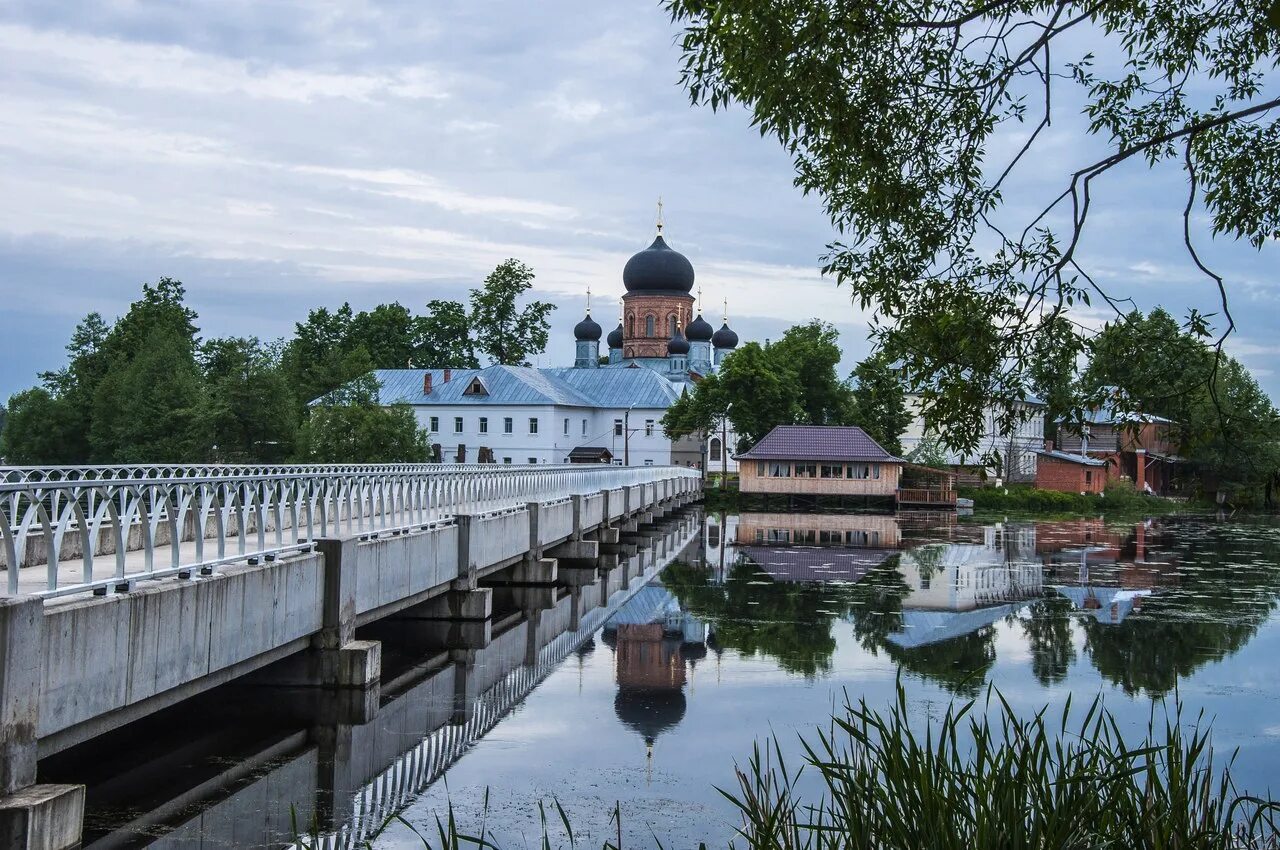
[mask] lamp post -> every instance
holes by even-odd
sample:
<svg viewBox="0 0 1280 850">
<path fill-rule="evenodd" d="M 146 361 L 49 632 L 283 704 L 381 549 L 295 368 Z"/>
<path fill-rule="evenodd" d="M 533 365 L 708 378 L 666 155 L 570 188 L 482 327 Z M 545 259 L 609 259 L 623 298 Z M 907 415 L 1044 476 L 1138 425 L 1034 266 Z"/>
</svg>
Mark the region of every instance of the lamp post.
<svg viewBox="0 0 1280 850">
<path fill-rule="evenodd" d="M 623 429 L 624 443 L 624 466 L 630 466 L 629 453 L 629 438 L 630 434 L 629 423 L 629 415 L 634 405 L 634 403 L 628 407 L 624 413 L 624 425 Z"/>
</svg>

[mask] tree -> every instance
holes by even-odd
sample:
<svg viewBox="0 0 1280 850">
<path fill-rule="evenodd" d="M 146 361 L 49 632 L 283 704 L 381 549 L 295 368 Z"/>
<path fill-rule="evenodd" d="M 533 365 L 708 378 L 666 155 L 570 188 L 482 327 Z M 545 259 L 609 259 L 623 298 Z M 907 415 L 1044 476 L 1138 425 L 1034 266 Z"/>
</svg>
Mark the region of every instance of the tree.
<svg viewBox="0 0 1280 850">
<path fill-rule="evenodd" d="M 777 368 L 785 371 L 796 393 L 800 424 L 821 425 L 851 424 L 853 412 L 853 398 L 848 385 L 837 377 L 836 368 L 841 358 L 837 331 L 832 325 L 818 320 L 813 320 L 805 324 L 788 328 L 781 339 L 769 347 L 768 351 Z"/>
<path fill-rule="evenodd" d="M 286 345 L 282 357 L 282 368 L 293 391 L 300 415 L 305 411 L 306 404 L 358 377 L 373 366 L 367 351 L 354 358 L 351 344 L 351 327 L 354 315 L 349 304 L 344 303 L 337 311 L 331 311 L 323 307 L 309 311 L 306 321 L 295 324 L 295 334 Z"/>
<path fill-rule="evenodd" d="M 375 368 L 382 369 L 406 368 L 416 356 L 420 347 L 419 332 L 419 320 L 406 308 L 397 302 L 379 305 L 370 311 L 361 311 L 352 317 L 341 342 L 341 349 L 348 352 L 359 346 L 367 351 Z"/>
<path fill-rule="evenodd" d="M 749 342 L 735 350 L 723 360 L 718 375 L 718 384 L 722 387 L 730 421 L 739 438 L 739 451 L 755 444 L 777 425 L 796 423 L 802 416 L 797 390 L 790 380 L 790 372 L 778 368 L 769 350 L 754 342 Z M 700 392 L 705 380 L 698 385 L 695 393 Z"/>
<path fill-rule="evenodd" d="M 487 277 L 482 287 L 470 291 L 470 324 L 476 346 L 495 364 L 529 366 L 531 356 L 544 351 L 548 340 L 549 315 L 555 305 L 536 300 L 521 308 L 517 308 L 516 299 L 532 287 L 534 276 L 532 269 L 518 260 L 508 259 L 500 264 Z"/>
<path fill-rule="evenodd" d="M 1114 306 L 1125 300 L 1089 274 L 1081 239 L 1105 175 L 1119 165 L 1171 165 L 1185 172 L 1187 191 L 1179 222 L 1189 258 L 1221 292 L 1223 336 L 1233 328 L 1222 278 L 1204 266 L 1193 245 L 1195 212 L 1205 208 L 1214 234 L 1227 234 L 1260 248 L 1280 234 L 1280 135 L 1273 88 L 1280 18 L 1271 7 L 1252 2 L 1123 4 L 1065 2 L 902 0 L 857 4 L 796 0 L 665 0 L 667 11 L 684 27 L 682 79 L 693 102 L 719 109 L 741 103 L 761 133 L 775 136 L 794 161 L 797 187 L 821 197 L 833 225 L 851 239 L 829 244 L 823 270 L 878 316 L 875 340 L 902 360 L 929 423 L 951 447 L 970 453 L 979 447 L 986 406 L 993 404 L 1006 431 L 1047 357 L 1073 364 L 1090 334 L 1078 323 L 1064 324 L 1081 304 Z M 1088 144 L 1075 144 L 1082 157 L 1046 204 L 1005 204 L 1004 189 L 1030 169 L 1042 169 L 1053 105 L 1082 102 Z M 1052 144 L 1060 151 L 1064 132 L 1059 119 Z M 1191 310 L 1188 321 L 1207 330 L 1204 317 Z M 1108 60 L 1098 64 L 1086 49 L 1098 49 Z"/>
<path fill-rule="evenodd" d="M 471 324 L 464 305 L 455 301 L 433 300 L 427 303 L 427 313 L 418 319 L 418 347 L 414 355 L 415 363 L 434 367 L 479 368 L 471 335 Z"/>
<path fill-rule="evenodd" d="M 94 454 L 104 462 L 123 463 L 163 462 L 198 462 L 207 460 L 211 444 L 207 420 L 203 416 L 204 386 L 189 345 L 191 341 L 171 327 L 160 326 L 152 329 L 150 335 L 130 342 L 139 347 L 133 357 L 118 370 L 113 370 L 99 385 L 95 400 L 91 437 Z"/>
<path fill-rule="evenodd" d="M 379 402 L 379 385 L 373 374 L 366 374 L 332 393 L 321 403 L 314 405 L 298 433 L 296 459 L 302 462 L 341 463 L 379 463 L 426 462 L 429 458 L 429 434 L 418 425 L 411 407 L 400 403 L 385 407 Z"/>
<path fill-rule="evenodd" d="M 854 384 L 853 396 L 856 407 L 858 424 L 874 439 L 892 455 L 901 457 L 902 451 L 901 437 L 914 418 L 907 407 L 905 387 L 901 378 L 886 354 L 882 352 L 871 356 L 855 367 L 852 377 Z"/>
<path fill-rule="evenodd" d="M 17 393 L 9 399 L 7 419 L 0 434 L 0 457 L 7 463 L 21 465 L 51 465 L 80 463 L 84 458 L 77 454 L 78 447 L 64 438 L 75 426 L 77 413 L 67 401 L 55 396 L 48 389 L 37 387 Z"/>
<path fill-rule="evenodd" d="M 226 338 L 207 341 L 201 348 L 200 359 L 206 390 L 204 415 L 207 421 L 216 460 L 235 462 L 280 462 L 290 455 L 297 424 L 296 403 L 285 376 L 279 367 L 278 349 L 264 346 L 255 338 Z"/>
</svg>

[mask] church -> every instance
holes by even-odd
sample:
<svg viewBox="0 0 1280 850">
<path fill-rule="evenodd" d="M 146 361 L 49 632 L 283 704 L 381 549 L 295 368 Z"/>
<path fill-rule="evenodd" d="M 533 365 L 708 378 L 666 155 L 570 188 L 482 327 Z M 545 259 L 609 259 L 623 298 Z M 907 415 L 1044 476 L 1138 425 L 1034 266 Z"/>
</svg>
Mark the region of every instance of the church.
<svg viewBox="0 0 1280 850">
<path fill-rule="evenodd" d="M 606 462 L 621 465 L 679 465 L 737 472 L 728 449 L 737 440 L 730 429 L 711 435 L 705 444 L 694 438 L 667 440 L 660 424 L 666 409 L 703 377 L 713 373 L 740 341 L 725 316 L 718 331 L 701 316 L 693 294 L 695 274 L 689 259 L 666 244 L 659 219 L 657 236 L 650 246 L 630 257 L 623 270 L 624 293 L 618 326 L 606 335 L 607 357 L 599 352 L 604 329 L 591 317 L 589 299 L 585 317 L 574 328 L 575 357 L 573 367 L 543 368 L 495 365 L 480 369 L 397 369 L 376 371 L 382 404 L 408 403 L 421 425 L 429 431 L 438 460 L 448 463 L 556 464 L 574 462 Z"/>
</svg>

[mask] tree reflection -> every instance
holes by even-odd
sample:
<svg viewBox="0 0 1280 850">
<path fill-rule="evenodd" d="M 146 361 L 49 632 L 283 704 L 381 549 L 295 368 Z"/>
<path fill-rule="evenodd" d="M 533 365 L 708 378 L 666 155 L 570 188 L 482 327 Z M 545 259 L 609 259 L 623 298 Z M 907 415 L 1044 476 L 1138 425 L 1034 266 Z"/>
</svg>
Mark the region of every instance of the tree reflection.
<svg viewBox="0 0 1280 850">
<path fill-rule="evenodd" d="M 1039 683 L 1046 686 L 1063 682 L 1077 656 L 1071 625 L 1073 607 L 1070 601 L 1062 596 L 1052 595 L 1031 603 L 1028 609 L 1029 617 L 1020 620 L 1024 634 L 1029 644 L 1032 672 Z"/>
<path fill-rule="evenodd" d="M 746 656 L 766 656 L 774 659 L 783 670 L 812 679 L 829 671 L 836 644 L 832 629 L 833 621 L 848 610 L 847 596 L 849 588 L 837 585 L 776 582 L 750 562 L 743 559 L 731 568 L 723 583 L 712 583 L 710 573 L 681 562 L 672 563 L 662 574 L 663 584 L 676 596 L 682 608 L 698 618 L 713 624 L 717 643 L 720 648 L 734 650 Z"/>
</svg>

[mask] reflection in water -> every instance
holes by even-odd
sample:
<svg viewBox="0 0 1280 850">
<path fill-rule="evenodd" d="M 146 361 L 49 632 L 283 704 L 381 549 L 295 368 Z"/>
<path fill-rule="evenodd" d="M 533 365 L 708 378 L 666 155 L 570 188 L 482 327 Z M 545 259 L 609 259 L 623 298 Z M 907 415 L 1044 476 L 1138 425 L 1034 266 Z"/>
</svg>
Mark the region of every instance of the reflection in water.
<svg viewBox="0 0 1280 850">
<path fill-rule="evenodd" d="M 1271 533 L 1254 539 L 1186 518 L 1109 526 L 1099 519 L 1054 522 L 984 523 L 933 522 L 931 517 L 772 513 L 710 518 L 707 538 L 709 572 L 669 569 L 667 580 L 693 612 L 712 621 L 723 644 L 743 652 L 771 655 L 786 669 L 812 677 L 828 670 L 836 642 L 831 629 L 837 620 L 849 621 L 862 647 L 957 694 L 972 695 L 981 689 L 996 658 L 994 642 L 998 623 L 1018 624 L 1025 639 L 1034 677 L 1042 684 L 1060 683 L 1082 652 L 1103 676 L 1129 693 L 1163 694 L 1200 667 L 1240 649 L 1272 613 L 1280 587 L 1280 547 Z M 758 622 L 764 610 L 771 612 L 766 623 Z"/>
</svg>

